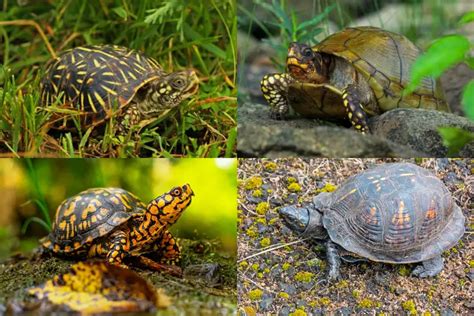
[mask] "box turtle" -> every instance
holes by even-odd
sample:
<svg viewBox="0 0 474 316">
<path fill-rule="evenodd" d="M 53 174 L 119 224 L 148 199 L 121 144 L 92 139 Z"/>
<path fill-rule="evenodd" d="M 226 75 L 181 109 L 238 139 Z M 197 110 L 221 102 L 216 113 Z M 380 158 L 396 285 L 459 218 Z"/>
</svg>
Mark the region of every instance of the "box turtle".
<svg viewBox="0 0 474 316">
<path fill-rule="evenodd" d="M 190 204 L 194 194 L 189 184 L 175 188 L 145 204 L 131 193 L 119 188 L 99 188 L 89 189 L 67 199 L 59 205 L 51 233 L 41 241 L 43 248 L 60 257 L 73 257 L 82 259 L 94 257 L 103 257 L 111 264 L 122 265 L 124 257 L 137 257 L 141 263 L 150 268 L 167 270 L 167 266 L 177 264 L 180 258 L 180 250 L 176 241 L 167 229 L 178 220 L 182 213 Z M 160 263 L 154 261 L 151 256 L 159 258 Z M 169 272 L 176 272 L 175 268 Z"/>
<path fill-rule="evenodd" d="M 127 132 L 130 127 L 148 119 L 159 117 L 178 105 L 185 99 L 197 92 L 199 81 L 194 70 L 187 70 L 170 73 L 166 73 L 155 60 L 138 51 L 118 46 L 105 45 L 101 46 L 86 46 L 74 48 L 66 51 L 47 65 L 45 75 L 40 84 L 41 92 L 41 103 L 45 107 L 60 103 L 62 111 L 54 111 L 51 127 L 58 130 L 75 130 L 77 125 L 71 117 L 71 112 L 78 116 L 81 129 L 102 124 L 113 116 L 116 120 L 116 133 L 121 134 Z"/>
<path fill-rule="evenodd" d="M 272 116 L 277 119 L 282 119 L 288 112 L 290 106 L 303 116 L 327 119 L 349 119 L 356 130 L 366 134 L 369 130 L 366 118 L 397 108 L 419 108 L 449 111 L 449 107 L 444 100 L 440 85 L 432 77 L 426 77 L 415 91 L 407 96 L 402 93 L 409 83 L 411 66 L 422 51 L 404 36 L 374 27 L 355 27 L 345 29 L 332 35 L 313 47 L 299 43 L 292 43 L 289 48 L 287 59 L 287 72 L 265 75 L 261 82 L 261 89 L 272 110 Z"/>
<path fill-rule="evenodd" d="M 279 212 L 288 227 L 298 233 L 318 239 L 326 240 L 327 257 L 329 266 L 329 276 L 332 280 L 338 277 L 340 260 L 360 257 L 374 261 L 396 264 L 403 264 L 421 262 L 411 273 L 416 276 L 429 277 L 437 275 L 443 268 L 442 252 L 454 246 L 464 233 L 465 218 L 462 211 L 456 204 L 447 188 L 437 177 L 421 167 L 408 163 L 388 163 L 365 171 L 350 178 L 334 192 L 318 194 L 311 203 L 300 207 L 294 205 L 281 208 Z M 339 255 L 345 252 L 350 256 Z"/>
</svg>

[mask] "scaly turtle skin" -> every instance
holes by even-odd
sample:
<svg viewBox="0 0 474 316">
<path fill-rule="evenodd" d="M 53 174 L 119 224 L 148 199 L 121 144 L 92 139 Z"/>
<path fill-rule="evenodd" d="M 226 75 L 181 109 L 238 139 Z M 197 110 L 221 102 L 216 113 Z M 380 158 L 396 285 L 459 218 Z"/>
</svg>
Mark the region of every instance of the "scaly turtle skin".
<svg viewBox="0 0 474 316">
<path fill-rule="evenodd" d="M 374 27 L 347 28 L 330 36 L 320 43 L 313 47 L 297 43 L 291 43 L 287 58 L 287 73 L 265 75 L 260 85 L 264 96 L 272 108 L 272 117 L 282 119 L 288 112 L 290 106 L 303 116 L 330 119 L 349 119 L 356 130 L 366 134 L 369 130 L 366 118 L 397 108 L 416 108 L 433 109 L 449 112 L 449 107 L 445 101 L 440 87 L 433 78 L 425 78 L 417 89 L 410 95 L 402 96 L 402 91 L 409 83 L 411 67 L 421 51 L 404 36 Z"/>
<path fill-rule="evenodd" d="M 335 191 L 331 193 L 321 193 L 314 198 L 312 203 L 301 208 L 290 206 L 280 209 L 280 214 L 285 220 L 288 227 L 299 233 L 319 239 L 327 240 L 327 255 L 329 266 L 329 276 L 332 280 L 338 277 L 340 261 L 339 251 L 344 250 L 359 257 L 375 261 L 397 264 L 421 262 L 411 273 L 416 276 L 428 277 L 437 275 L 443 268 L 442 252 L 452 247 L 463 236 L 465 218 L 461 210 L 455 203 L 449 191 L 441 181 L 425 169 L 409 163 L 394 163 L 381 165 L 351 177 Z"/>
<path fill-rule="evenodd" d="M 189 205 L 194 194 L 189 185 L 187 184 L 180 187 L 176 187 L 153 200 L 147 205 L 140 201 L 135 195 L 122 189 L 116 188 L 99 188 L 86 190 L 66 200 L 58 207 L 52 231 L 43 242 L 43 247 L 62 257 L 88 258 L 93 257 L 103 257 L 111 264 L 123 265 L 123 259 L 127 256 L 138 257 L 142 263 L 151 268 L 160 269 L 164 266 L 144 256 L 148 253 L 160 258 L 161 263 L 170 264 L 176 264 L 180 258 L 180 250 L 176 241 L 167 229 L 178 220 L 182 213 Z"/>
<path fill-rule="evenodd" d="M 113 116 L 117 119 L 116 132 L 120 134 L 127 132 L 130 127 L 139 123 L 144 120 L 161 116 L 169 110 L 179 105 L 182 101 L 197 92 L 199 80 L 193 70 L 187 70 L 167 74 L 156 61 L 140 52 L 119 46 L 104 45 L 79 47 L 66 51 L 47 65 L 46 72 L 41 84 L 41 104 L 46 107 L 52 104 L 59 104 L 63 108 L 75 112 L 79 117 L 79 121 L 83 129 L 102 124 Z M 76 126 L 69 115 L 55 113 L 51 126 L 55 129 L 62 130 L 74 130 Z"/>
</svg>

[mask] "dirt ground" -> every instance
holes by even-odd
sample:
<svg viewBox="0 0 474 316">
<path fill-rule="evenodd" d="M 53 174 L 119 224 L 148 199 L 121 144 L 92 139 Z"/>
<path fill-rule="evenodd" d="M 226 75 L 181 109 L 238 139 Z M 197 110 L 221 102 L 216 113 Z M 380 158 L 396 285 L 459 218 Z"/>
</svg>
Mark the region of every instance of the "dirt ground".
<svg viewBox="0 0 474 316">
<path fill-rule="evenodd" d="M 319 315 L 323 314 L 350 315 L 474 315 L 473 281 L 474 277 L 473 209 L 474 183 L 474 160 L 470 159 L 387 159 L 281 159 L 277 160 L 248 159 L 239 161 L 238 278 L 239 310 L 245 315 L 265 314 L 280 315 Z M 338 282 L 328 282 L 326 278 L 326 260 L 323 246 L 303 240 L 285 227 L 277 212 L 280 206 L 310 201 L 312 197 L 320 192 L 332 191 L 349 177 L 376 164 L 396 161 L 414 162 L 432 171 L 446 184 L 466 216 L 466 233 L 456 246 L 442 253 L 446 266 L 437 277 L 424 279 L 409 276 L 415 265 L 395 265 L 371 262 L 341 263 L 341 278 Z"/>
<path fill-rule="evenodd" d="M 133 268 L 136 271 L 156 288 L 160 288 L 171 300 L 171 305 L 165 310 L 160 310 L 160 315 L 182 315 L 186 314 L 211 315 L 231 315 L 236 313 L 236 280 L 235 257 L 219 253 L 217 242 L 209 241 L 199 241 L 181 240 L 183 258 L 182 263 L 184 277 L 180 278 L 157 272 Z M 16 305 L 31 299 L 25 290 L 29 288 L 41 284 L 59 273 L 65 273 L 74 261 L 68 261 L 55 258 L 40 258 L 36 256 L 28 255 L 12 257 L 0 265 L 0 316 L 4 313 L 10 304 Z"/>
</svg>

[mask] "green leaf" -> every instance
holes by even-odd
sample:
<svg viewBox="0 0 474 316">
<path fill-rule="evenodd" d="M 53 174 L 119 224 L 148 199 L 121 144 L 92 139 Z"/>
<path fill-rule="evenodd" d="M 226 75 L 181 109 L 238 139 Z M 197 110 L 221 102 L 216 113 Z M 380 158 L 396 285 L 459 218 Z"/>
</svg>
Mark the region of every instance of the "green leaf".
<svg viewBox="0 0 474 316">
<path fill-rule="evenodd" d="M 471 11 L 467 13 L 458 21 L 459 25 L 461 25 L 469 23 L 474 21 L 474 11 Z"/>
<path fill-rule="evenodd" d="M 471 80 L 464 88 L 462 98 L 463 109 L 467 117 L 474 121 L 474 80 Z"/>
<path fill-rule="evenodd" d="M 126 11 L 123 7 L 115 7 L 117 8 L 113 8 L 112 11 L 116 13 L 119 16 L 124 19 L 126 19 L 128 15 Z"/>
<path fill-rule="evenodd" d="M 443 144 L 448 148 L 448 156 L 453 156 L 457 155 L 462 148 L 468 143 L 474 140 L 474 133 L 472 133 L 463 129 L 455 127 L 440 127 L 438 130 L 443 140 Z"/>
<path fill-rule="evenodd" d="M 297 28 L 297 31 L 303 30 L 307 28 L 312 27 L 320 23 L 323 19 L 327 17 L 330 12 L 335 8 L 336 4 L 333 4 L 333 5 L 326 7 L 324 11 L 320 14 L 316 16 L 312 19 L 301 23 Z"/>
<path fill-rule="evenodd" d="M 411 82 L 405 90 L 404 93 L 408 94 L 413 92 L 420 83 L 424 77 L 429 76 L 436 78 L 440 76 L 446 69 L 455 64 L 464 60 L 466 55 L 470 48 L 470 43 L 466 37 L 459 35 L 449 35 L 436 40 L 428 49 L 424 54 L 420 55 L 414 63 L 411 70 Z"/>
</svg>

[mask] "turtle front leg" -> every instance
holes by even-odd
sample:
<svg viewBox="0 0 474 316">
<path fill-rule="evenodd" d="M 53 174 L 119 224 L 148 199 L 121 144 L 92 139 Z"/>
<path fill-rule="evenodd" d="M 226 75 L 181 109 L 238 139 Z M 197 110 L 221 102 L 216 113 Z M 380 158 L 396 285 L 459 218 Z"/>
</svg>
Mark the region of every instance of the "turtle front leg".
<svg viewBox="0 0 474 316">
<path fill-rule="evenodd" d="M 368 118 L 366 113 L 362 104 L 362 98 L 357 89 L 356 85 L 350 84 L 343 90 L 342 97 L 344 106 L 349 119 L 354 128 L 358 131 L 364 134 L 369 132 L 369 127 L 367 122 Z"/>
<path fill-rule="evenodd" d="M 440 273 L 443 269 L 444 265 L 443 259 L 440 255 L 431 259 L 424 261 L 413 270 L 411 274 L 418 277 L 422 278 L 429 277 L 433 277 Z"/>
<path fill-rule="evenodd" d="M 156 260 L 163 264 L 171 265 L 175 265 L 179 264 L 181 257 L 181 251 L 177 241 L 171 234 L 169 231 L 165 231 L 162 237 L 155 243 L 151 245 L 148 250 L 147 256 Z"/>
<path fill-rule="evenodd" d="M 326 243 L 326 256 L 328 261 L 329 269 L 328 273 L 328 277 L 330 281 L 336 280 L 340 277 L 340 273 L 339 269 L 341 264 L 341 259 L 336 245 L 330 240 L 329 239 Z"/>
<path fill-rule="evenodd" d="M 264 76 L 261 81 L 261 90 L 265 99 L 271 107 L 271 112 L 272 118 L 279 120 L 284 119 L 286 115 L 289 111 L 289 106 L 287 96 L 288 88 L 291 83 L 295 81 L 289 74 L 285 73 L 277 73 L 273 74 L 269 74 Z"/>
<path fill-rule="evenodd" d="M 151 245 L 146 249 L 144 254 L 140 256 L 139 261 L 144 265 L 153 270 L 161 271 L 177 276 L 182 276 L 182 269 L 177 265 L 179 262 L 181 257 L 180 254 L 180 248 L 176 240 L 169 231 L 165 231 L 162 237 L 155 243 Z"/>
<path fill-rule="evenodd" d="M 127 267 L 123 264 L 123 260 L 126 254 L 129 253 L 130 245 L 127 231 L 119 230 L 113 233 L 110 237 L 108 244 L 108 246 L 104 252 L 106 251 L 106 259 L 108 263 L 124 267 Z"/>
<path fill-rule="evenodd" d="M 115 134 L 118 135 L 123 135 L 127 134 L 129 130 L 140 122 L 140 118 L 141 118 L 137 103 L 131 103 L 124 112 L 120 116 L 117 120 L 115 128 Z"/>
</svg>

